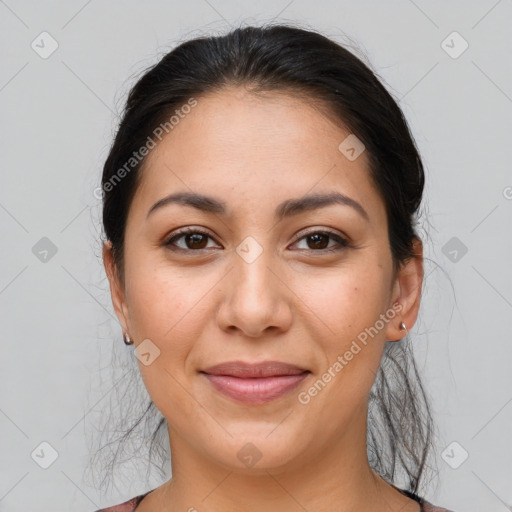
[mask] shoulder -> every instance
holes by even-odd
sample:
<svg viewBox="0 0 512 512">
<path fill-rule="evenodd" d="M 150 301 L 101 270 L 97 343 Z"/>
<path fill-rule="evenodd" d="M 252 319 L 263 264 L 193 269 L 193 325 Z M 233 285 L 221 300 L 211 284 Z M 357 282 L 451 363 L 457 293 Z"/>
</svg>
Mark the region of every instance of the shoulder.
<svg viewBox="0 0 512 512">
<path fill-rule="evenodd" d="M 95 512 L 133 512 L 141 500 L 143 496 L 137 496 L 121 504 L 98 510 Z"/>
<path fill-rule="evenodd" d="M 419 496 L 413 492 L 400 488 L 395 485 L 391 484 L 394 488 L 403 494 L 419 503 L 421 507 L 421 512 L 454 512 L 447 509 L 440 507 L 434 505 L 424 498 Z"/>
<path fill-rule="evenodd" d="M 438 507 L 429 502 L 425 500 L 422 500 L 422 512 L 453 512 L 449 510 L 444 508 Z"/>
<path fill-rule="evenodd" d="M 145 495 L 143 495 L 137 496 L 121 504 L 98 510 L 96 512 L 134 512 L 137 506 Z M 447 509 L 436 506 L 424 499 L 421 500 L 422 508 L 421 512 L 454 512 Z"/>
</svg>

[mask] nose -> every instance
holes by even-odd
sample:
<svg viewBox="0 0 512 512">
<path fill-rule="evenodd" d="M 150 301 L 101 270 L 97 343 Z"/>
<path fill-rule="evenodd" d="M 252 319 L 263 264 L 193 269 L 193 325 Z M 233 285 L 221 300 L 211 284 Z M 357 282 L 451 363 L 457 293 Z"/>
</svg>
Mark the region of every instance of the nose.
<svg viewBox="0 0 512 512">
<path fill-rule="evenodd" d="M 237 254 L 234 254 L 233 269 L 228 273 L 222 302 L 217 310 L 217 322 L 220 328 L 226 331 L 235 331 L 249 337 L 255 338 L 273 332 L 284 332 L 289 329 L 292 321 L 291 299 L 293 295 L 286 283 L 286 279 L 278 269 L 280 265 L 272 264 L 270 250 L 265 250 L 255 261 L 249 262 L 245 260 Z"/>
</svg>

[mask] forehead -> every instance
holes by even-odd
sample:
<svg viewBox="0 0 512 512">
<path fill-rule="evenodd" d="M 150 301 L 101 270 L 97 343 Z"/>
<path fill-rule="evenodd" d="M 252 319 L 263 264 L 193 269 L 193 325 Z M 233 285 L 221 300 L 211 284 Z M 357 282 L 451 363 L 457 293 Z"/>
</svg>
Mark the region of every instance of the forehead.
<svg viewBox="0 0 512 512">
<path fill-rule="evenodd" d="M 348 159 L 338 146 L 350 135 L 350 131 L 325 114 L 320 105 L 295 95 L 279 93 L 254 94 L 243 89 L 234 87 L 196 98 L 197 104 L 188 114 L 183 114 L 173 128 L 146 157 L 140 186 L 134 199 L 133 207 L 147 210 L 165 195 L 176 191 L 195 192 L 224 199 L 234 209 L 250 206 L 262 209 L 281 202 L 285 199 L 311 193 L 337 190 L 361 203 L 371 216 L 383 213 L 383 205 L 369 175 L 366 151 L 354 160 Z"/>
</svg>

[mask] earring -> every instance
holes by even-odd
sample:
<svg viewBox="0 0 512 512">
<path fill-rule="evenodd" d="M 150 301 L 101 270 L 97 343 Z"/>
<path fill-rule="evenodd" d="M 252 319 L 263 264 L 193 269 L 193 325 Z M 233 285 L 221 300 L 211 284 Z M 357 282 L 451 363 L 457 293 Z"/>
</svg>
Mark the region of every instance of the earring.
<svg viewBox="0 0 512 512">
<path fill-rule="evenodd" d="M 404 322 L 402 321 L 399 326 L 400 331 L 401 330 L 405 330 L 406 332 L 406 336 L 408 333 L 408 331 L 406 326 Z"/>
<path fill-rule="evenodd" d="M 129 334 L 124 332 L 123 331 L 123 335 L 124 343 L 127 345 L 132 345 L 134 343 L 132 339 L 131 341 Z"/>
</svg>

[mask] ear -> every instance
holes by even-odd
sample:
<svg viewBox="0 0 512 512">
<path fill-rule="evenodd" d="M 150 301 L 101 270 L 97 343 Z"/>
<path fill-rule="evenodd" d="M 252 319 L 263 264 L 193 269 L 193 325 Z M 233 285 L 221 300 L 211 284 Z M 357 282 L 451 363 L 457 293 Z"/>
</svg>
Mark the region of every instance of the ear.
<svg viewBox="0 0 512 512">
<path fill-rule="evenodd" d="M 104 267 L 109 281 L 112 303 L 117 317 L 124 332 L 130 332 L 129 316 L 125 298 L 124 288 L 119 277 L 118 270 L 115 264 L 112 249 L 112 242 L 108 240 L 103 245 L 103 251 L 102 249 Z"/>
<path fill-rule="evenodd" d="M 388 323 L 386 331 L 386 339 L 390 341 L 397 341 L 403 338 L 407 331 L 402 330 L 399 327 L 402 321 L 406 326 L 407 330 L 411 329 L 416 321 L 420 306 L 423 277 L 423 245 L 420 239 L 415 238 L 413 244 L 414 255 L 402 265 L 398 271 L 393 284 L 392 299 L 391 305 L 398 303 L 401 308 L 397 313 L 393 321 Z"/>
</svg>

